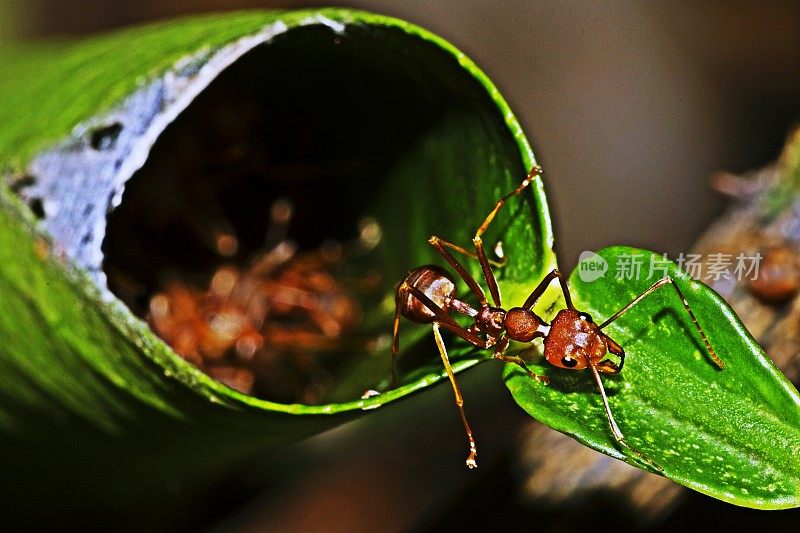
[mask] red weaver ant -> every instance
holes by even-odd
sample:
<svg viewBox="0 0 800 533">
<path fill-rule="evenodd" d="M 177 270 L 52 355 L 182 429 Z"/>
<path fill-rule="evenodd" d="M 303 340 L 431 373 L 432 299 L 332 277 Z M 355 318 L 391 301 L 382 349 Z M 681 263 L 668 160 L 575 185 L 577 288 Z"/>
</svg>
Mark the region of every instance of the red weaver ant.
<svg viewBox="0 0 800 533">
<path fill-rule="evenodd" d="M 669 285 L 674 289 L 695 326 L 712 360 L 721 369 L 725 367 L 710 344 L 683 294 L 670 276 L 662 278 L 601 324 L 596 324 L 588 314 L 574 308 L 566 279 L 555 269 L 545 276 L 520 307 L 503 309 L 499 288 L 483 246 L 482 236 L 508 199 L 523 192 L 542 171 L 536 165 L 517 188 L 499 199 L 473 237 L 474 253 L 434 235 L 428 241 L 465 282 L 479 303 L 478 310 L 459 299 L 453 279 L 446 271 L 436 265 L 425 265 L 410 271 L 396 289 L 396 310 L 393 325 L 392 357 L 393 387 L 397 384 L 396 360 L 399 352 L 399 325 L 401 316 L 418 323 L 431 323 L 438 350 L 454 391 L 455 399 L 469 443 L 469 453 L 465 464 L 470 468 L 477 468 L 477 450 L 475 441 L 464 411 L 463 398 L 452 370 L 440 330 L 444 328 L 480 349 L 492 348 L 495 359 L 519 365 L 530 377 L 547 385 L 548 379 L 532 372 L 521 357 L 504 354 L 511 340 L 528 343 L 539 337 L 543 338 L 545 360 L 554 366 L 574 370 L 589 369 L 599 389 L 611 431 L 617 443 L 630 450 L 655 469 L 661 469 L 626 442 L 612 415 L 600 374 L 618 374 L 623 368 L 625 353 L 622 347 L 601 330 L 659 288 Z M 560 284 L 567 307 L 559 311 L 551 323 L 547 323 L 531 309 L 556 277 Z M 479 261 L 493 304 L 489 304 L 482 288 L 449 251 L 455 251 Z M 469 317 L 473 323 L 468 327 L 462 327 L 450 315 L 453 311 Z M 619 358 L 619 365 L 604 356 L 609 352 Z"/>
</svg>

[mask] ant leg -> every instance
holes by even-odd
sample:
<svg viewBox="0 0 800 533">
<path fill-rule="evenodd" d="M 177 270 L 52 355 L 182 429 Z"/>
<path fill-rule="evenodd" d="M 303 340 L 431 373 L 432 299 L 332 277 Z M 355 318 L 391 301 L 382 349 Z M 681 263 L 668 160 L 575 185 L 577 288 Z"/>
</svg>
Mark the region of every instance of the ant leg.
<svg viewBox="0 0 800 533">
<path fill-rule="evenodd" d="M 441 326 L 447 329 L 471 344 L 479 348 L 484 349 L 488 347 L 487 342 L 475 334 L 465 329 L 456 323 L 449 314 L 427 297 L 423 292 L 416 288 L 409 286 L 404 283 L 398 290 L 396 296 L 396 306 L 395 315 L 393 323 L 393 334 L 391 350 L 392 352 L 392 382 L 389 388 L 392 389 L 396 387 L 398 383 L 397 360 L 399 353 L 399 329 L 401 313 L 401 301 L 406 292 L 410 293 L 435 315 L 435 319 L 439 322 Z"/>
<path fill-rule="evenodd" d="M 554 269 L 549 273 L 547 274 L 532 292 L 525 302 L 522 307 L 526 309 L 531 309 L 535 303 L 542 295 L 548 287 L 554 278 L 558 278 L 560 284 L 564 295 L 567 308 L 574 309 L 569 288 L 567 283 L 562 273 L 558 269 Z"/>
<path fill-rule="evenodd" d="M 476 232 L 476 236 L 473 239 L 473 243 L 476 250 L 476 254 L 480 263 L 483 275 L 488 287 L 494 303 L 495 307 L 502 307 L 501 298 L 497 281 L 492 270 L 487 256 L 483 247 L 483 243 L 481 238 Z"/>
<path fill-rule="evenodd" d="M 433 331 L 435 340 L 440 353 L 441 358 L 451 383 L 455 397 L 455 401 L 461 417 L 469 443 L 469 454 L 465 464 L 471 469 L 476 468 L 477 466 L 476 458 L 477 454 L 476 444 L 463 407 L 464 402 L 454 374 L 450 365 L 449 358 L 443 341 L 441 335 L 438 322 L 433 322 Z"/>
<path fill-rule="evenodd" d="M 667 284 L 671 285 L 680 299 L 684 308 L 688 313 L 700 336 L 707 350 L 709 355 L 719 369 L 724 369 L 724 363 L 718 356 L 713 348 L 690 307 L 685 297 L 674 281 L 670 276 L 666 276 L 655 283 L 607 320 L 601 324 L 598 329 L 602 329 L 609 324 L 616 320 L 646 297 Z"/>
<path fill-rule="evenodd" d="M 457 272 L 468 285 L 483 307 L 488 305 L 485 294 L 475 280 L 452 255 L 445 247 L 460 251 L 467 252 L 456 245 L 437 236 L 431 236 L 429 241 Z M 483 249 L 482 244 L 479 237 L 476 237 L 477 241 L 473 240 L 475 244 L 477 253 L 475 255 L 467 253 L 467 255 L 477 258 L 480 263 L 484 278 L 489 288 L 494 303 L 496 307 L 500 307 L 501 304 L 498 285 L 491 269 L 491 264 Z"/>
<path fill-rule="evenodd" d="M 536 165 L 531 168 L 529 173 L 519 186 L 514 190 L 500 198 L 496 203 L 494 207 L 487 216 L 476 232 L 475 237 L 480 238 L 507 201 L 508 199 L 521 193 L 529 186 L 535 177 L 541 175 L 542 171 L 541 167 Z"/>
<path fill-rule="evenodd" d="M 439 241 L 444 246 L 461 254 L 476 260 L 479 260 L 477 254 L 466 249 L 456 244 L 441 238 L 437 237 Z M 497 260 L 489 259 L 488 261 L 492 266 L 500 268 L 504 266 L 506 262 L 506 258 L 504 256 L 501 260 Z"/>
<path fill-rule="evenodd" d="M 396 388 L 398 383 L 397 360 L 399 352 L 399 329 L 401 314 L 401 298 L 400 291 L 397 291 L 396 300 L 396 309 L 393 324 L 393 335 L 391 348 L 392 356 L 392 381 L 390 386 L 390 390 Z"/>
<path fill-rule="evenodd" d="M 653 462 L 646 456 L 626 442 L 620 430 L 615 421 L 610 408 L 605 390 L 597 368 L 591 363 L 589 367 L 599 389 L 606 414 L 612 433 L 616 441 L 622 446 L 628 449 L 638 456 L 642 461 L 660 472 L 664 472 L 662 468 Z"/>
<path fill-rule="evenodd" d="M 541 382 L 545 385 L 549 383 L 549 379 L 545 376 L 541 376 L 536 374 L 530 369 L 522 358 L 518 356 L 505 355 L 504 352 L 508 346 L 509 342 L 507 337 L 503 336 L 498 341 L 493 356 L 494 358 L 507 363 L 514 363 L 523 369 L 531 378 Z"/>
<path fill-rule="evenodd" d="M 428 241 L 437 251 L 452 267 L 466 283 L 472 292 L 479 301 L 482 306 L 487 306 L 487 301 L 484 292 L 475 280 L 445 247 L 446 241 L 436 236 L 431 236 Z"/>
<path fill-rule="evenodd" d="M 497 214 L 505 204 L 508 199 L 519 194 L 527 188 L 535 177 L 541 173 L 541 167 L 534 166 L 520 185 L 513 191 L 500 198 L 485 219 L 476 232 L 473 241 L 476 251 L 475 256 L 461 247 L 436 236 L 432 236 L 429 241 L 437 250 L 458 273 L 467 284 L 482 306 L 486 306 L 488 302 L 483 291 L 474 279 L 446 249 L 447 247 L 471 257 L 477 258 L 480 263 L 484 278 L 496 307 L 501 307 L 501 300 L 496 279 L 491 269 L 492 263 L 485 254 L 481 237 Z"/>
<path fill-rule="evenodd" d="M 431 300 L 421 291 L 414 287 L 408 286 L 404 288 L 426 306 L 429 310 L 435 314 L 435 320 L 442 327 L 450 331 L 471 344 L 481 349 L 485 349 L 489 346 L 486 340 L 482 339 L 474 333 L 462 327 L 445 311 Z"/>
<path fill-rule="evenodd" d="M 494 303 L 496 307 L 502 307 L 501 297 L 496 279 L 491 269 L 491 265 L 483 246 L 482 236 L 501 209 L 503 208 L 508 199 L 521 193 L 530 186 L 533 178 L 541 173 L 541 168 L 535 165 L 519 186 L 499 199 L 477 230 L 473 238 L 473 244 L 482 269 L 483 275 L 488 287 Z"/>
</svg>

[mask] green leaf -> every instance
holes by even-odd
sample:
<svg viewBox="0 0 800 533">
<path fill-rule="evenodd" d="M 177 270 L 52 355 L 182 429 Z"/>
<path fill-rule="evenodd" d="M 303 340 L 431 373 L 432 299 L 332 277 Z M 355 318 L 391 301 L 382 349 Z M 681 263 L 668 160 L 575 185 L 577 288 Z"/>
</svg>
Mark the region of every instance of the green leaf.
<svg viewBox="0 0 800 533">
<path fill-rule="evenodd" d="M 89 500 L 95 512 L 167 498 L 210 479 L 253 454 L 315 434 L 446 379 L 436 355 L 413 343 L 430 329 L 404 329 L 404 351 L 423 353 L 426 362 L 393 391 L 362 401 L 360 391 L 389 375 L 389 348 L 354 371 L 355 379 L 339 388 L 341 403 L 322 405 L 279 404 L 242 395 L 214 381 L 178 357 L 81 267 L 93 266 L 81 254 L 88 244 L 70 240 L 72 231 L 108 202 L 107 172 L 121 172 L 150 146 L 122 153 L 112 169 L 80 166 L 100 156 L 73 159 L 50 177 L 52 186 L 70 186 L 73 196 L 44 198 L 67 205 L 39 222 L 0 179 L 0 465 L 5 511 L 30 516 L 46 493 L 48 512 L 68 511 Z M 427 31 L 395 19 L 354 11 L 333 9 L 290 12 L 251 12 L 190 18 L 130 29 L 81 41 L 7 46 L 0 54 L 0 167 L 12 183 L 26 173 L 49 168 L 42 157 L 72 157 L 88 148 L 92 128 L 112 120 L 131 120 L 139 115 L 123 111 L 126 103 L 168 75 L 191 81 L 232 46 L 295 46 L 295 64 L 284 65 L 291 73 L 313 69 L 315 54 L 344 48 L 355 66 L 374 76 L 369 87 L 351 80 L 349 67 L 337 82 L 363 100 L 346 109 L 334 109 L 317 93 L 299 85 L 293 94 L 309 94 L 308 105 L 323 111 L 306 120 L 328 122 L 339 113 L 362 114 L 384 93 L 399 96 L 406 107 L 381 107 L 372 131 L 356 131 L 344 120 L 339 146 L 360 146 L 397 130 L 399 117 L 408 136 L 403 143 L 381 143 L 390 148 L 377 172 L 345 185 L 375 191 L 371 199 L 340 206 L 343 214 L 361 214 L 367 209 L 379 219 L 385 235 L 373 263 L 392 282 L 410 268 L 436 259 L 426 240 L 432 232 L 458 242 L 468 242 L 475 225 L 499 195 L 515 186 L 535 161 L 518 123 L 492 82 L 461 52 Z M 504 239 L 511 260 L 503 273 L 503 288 L 510 292 L 554 267 L 551 227 L 541 181 L 536 182 L 524 203 L 501 214 L 489 239 Z M 380 303 L 366 318 L 389 330 L 392 302 L 390 285 Z M 145 124 L 157 138 L 170 119 Z M 457 371 L 474 365 L 479 359 L 470 356 L 455 363 Z M 170 103 L 154 107 L 157 119 Z M 397 80 L 408 89 L 397 95 Z"/>
<path fill-rule="evenodd" d="M 611 409 L 626 441 L 663 469 L 662 474 L 688 487 L 733 504 L 763 509 L 779 509 L 800 506 L 800 395 L 763 352 L 725 301 L 704 284 L 690 279 L 670 261 L 667 273 L 676 280 L 725 366 L 725 370 L 716 369 L 675 292 L 667 287 L 658 290 L 604 330 L 626 350 L 627 358 L 622 372 L 617 376 L 603 376 Z M 532 369 L 550 377 L 549 387 L 535 382 L 512 367 L 505 368 L 505 380 L 516 401 L 533 417 L 595 449 L 639 467 L 654 470 L 613 440 L 597 388 L 588 371 L 577 372 L 556 368 L 539 361 Z M 610 247 L 599 252 L 609 265 L 606 275 L 592 282 L 582 282 L 577 270 L 569 278 L 575 307 L 590 313 L 598 323 L 611 315 L 665 274 L 657 269 L 649 276 L 651 260 L 662 260 L 659 254 L 625 247 Z M 621 279 L 615 274 L 630 274 L 631 256 L 642 263 L 640 279 Z"/>
</svg>

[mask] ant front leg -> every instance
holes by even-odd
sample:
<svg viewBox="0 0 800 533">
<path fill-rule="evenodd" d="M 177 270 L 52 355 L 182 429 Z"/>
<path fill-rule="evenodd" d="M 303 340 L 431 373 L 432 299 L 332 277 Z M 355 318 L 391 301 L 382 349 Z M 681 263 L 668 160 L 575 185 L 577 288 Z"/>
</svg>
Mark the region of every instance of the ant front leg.
<svg viewBox="0 0 800 533">
<path fill-rule="evenodd" d="M 605 390 L 597 368 L 594 364 L 590 363 L 589 367 L 599 389 L 609 425 L 613 435 L 618 444 L 626 448 L 632 452 L 646 464 L 663 473 L 662 468 L 656 464 L 641 452 L 632 446 L 624 439 L 623 435 L 615 421 L 610 408 Z"/>
<path fill-rule="evenodd" d="M 532 378 L 546 385 L 549 383 L 549 379 L 545 376 L 536 374 L 530 369 L 522 358 L 518 356 L 507 355 L 504 353 L 509 344 L 509 339 L 504 335 L 497 341 L 493 355 L 495 359 L 508 363 L 512 363 L 517 365 L 521 368 Z"/>
</svg>

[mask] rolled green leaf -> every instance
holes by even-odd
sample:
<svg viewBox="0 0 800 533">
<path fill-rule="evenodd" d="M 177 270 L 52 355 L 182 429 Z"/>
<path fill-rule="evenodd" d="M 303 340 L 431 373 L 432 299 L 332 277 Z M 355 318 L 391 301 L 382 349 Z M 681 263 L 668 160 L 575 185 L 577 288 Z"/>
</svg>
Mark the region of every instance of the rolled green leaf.
<svg viewBox="0 0 800 533">
<path fill-rule="evenodd" d="M 323 405 L 280 404 L 246 396 L 217 383 L 173 353 L 107 289 L 102 271 L 108 211 L 125 202 L 125 182 L 149 164 L 152 146 L 221 80 L 255 88 L 265 104 L 298 112 L 296 132 L 286 124 L 285 137 L 311 130 L 332 131 L 318 163 L 324 166 L 346 149 L 366 158 L 370 172 L 337 177 L 352 199 L 329 207 L 329 221 L 371 213 L 380 222 L 384 238 L 369 261 L 389 282 L 378 305 L 364 311 L 377 332 L 391 326 L 393 280 L 400 280 L 407 269 L 436 259 L 426 240 L 432 232 L 465 243 L 497 197 L 519 183 L 535 160 L 516 119 L 495 87 L 467 57 L 440 38 L 401 20 L 337 9 L 289 12 L 251 12 L 190 18 L 129 29 L 84 40 L 8 47 L 0 52 L 0 165 L 6 177 L 0 187 L 0 446 L 4 506 L 16 513 L 29 513 L 47 497 L 47 512 L 60 513 L 87 501 L 95 511 L 160 499 L 208 480 L 255 453 L 315 434 L 446 379 L 435 352 L 395 390 L 364 400 L 359 392 L 386 382 L 391 363 L 388 349 L 372 355 L 368 370 L 358 367 L 336 392 L 342 403 Z M 513 295 L 554 266 L 551 228 L 541 182 L 537 180 L 525 200 L 501 215 L 486 240 L 503 240 L 510 261 L 501 273 L 501 287 Z M 403 348 L 410 352 L 427 329 L 404 327 Z M 454 363 L 457 371 L 473 365 L 479 360 L 469 354 Z M 331 88 L 308 86 L 309 77 Z"/>
<path fill-rule="evenodd" d="M 659 473 L 700 492 L 737 505 L 763 509 L 780 509 L 800 506 L 800 396 L 792 384 L 777 369 L 724 300 L 704 284 L 687 277 L 673 262 L 665 262 L 660 254 L 626 247 L 612 247 L 599 251 L 600 261 L 608 270 L 581 271 L 579 265 L 570 278 L 574 305 L 601 323 L 666 274 L 674 278 L 726 368 L 719 370 L 713 363 L 678 296 L 669 286 L 659 289 L 603 330 L 626 350 L 625 366 L 619 375 L 602 377 L 609 399 L 610 408 L 627 442 L 664 471 Z M 548 376 L 551 384 L 544 386 L 508 366 L 504 377 L 516 401 L 535 418 L 593 448 L 641 468 L 656 470 L 613 439 L 597 388 L 588 370 L 578 372 L 552 367 L 540 360 L 533 370 Z"/>
</svg>

